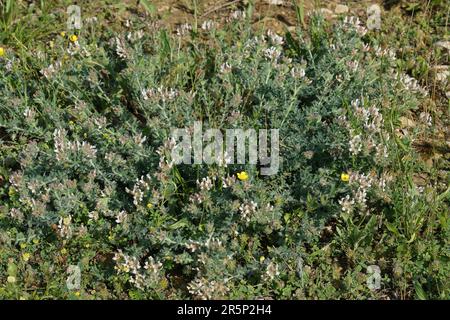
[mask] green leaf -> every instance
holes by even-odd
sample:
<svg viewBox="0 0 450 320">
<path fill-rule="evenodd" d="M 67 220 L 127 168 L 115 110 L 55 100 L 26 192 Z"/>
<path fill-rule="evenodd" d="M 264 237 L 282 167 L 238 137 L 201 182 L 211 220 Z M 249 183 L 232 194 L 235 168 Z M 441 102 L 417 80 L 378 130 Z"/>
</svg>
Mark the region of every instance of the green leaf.
<svg viewBox="0 0 450 320">
<path fill-rule="evenodd" d="M 415 282 L 414 286 L 415 288 L 416 294 L 418 298 L 418 299 L 423 300 L 428 300 L 428 298 L 423 288 L 420 283 L 416 282 Z"/>
<path fill-rule="evenodd" d="M 399 235 L 399 231 L 398 230 L 392 223 L 387 222 L 385 223 L 387 228 L 387 229 L 393 233 L 398 236 Z"/>
<path fill-rule="evenodd" d="M 170 230 L 174 230 L 185 227 L 188 225 L 188 222 L 186 218 L 184 218 L 176 222 L 170 226 L 169 227 Z"/>
<path fill-rule="evenodd" d="M 297 0 L 293 0 L 293 4 L 296 12 L 296 16 L 299 23 L 305 28 L 306 26 L 304 18 L 304 7 L 303 0 L 300 0 L 300 2 L 299 4 Z"/>
<path fill-rule="evenodd" d="M 140 3 L 150 15 L 150 16 L 154 16 L 156 13 L 156 9 L 154 5 L 152 4 L 147 0 L 140 0 Z"/>
</svg>

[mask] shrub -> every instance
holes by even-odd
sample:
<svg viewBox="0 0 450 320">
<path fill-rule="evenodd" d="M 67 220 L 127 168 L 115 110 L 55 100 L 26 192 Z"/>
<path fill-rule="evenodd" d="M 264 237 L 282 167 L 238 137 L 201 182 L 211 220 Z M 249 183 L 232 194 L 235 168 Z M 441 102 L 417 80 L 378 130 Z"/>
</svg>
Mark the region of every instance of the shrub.
<svg viewBox="0 0 450 320">
<path fill-rule="evenodd" d="M 423 230 L 423 215 L 441 211 L 441 202 L 429 207 L 437 193 L 423 193 L 403 177 L 398 159 L 416 159 L 409 146 L 413 136 L 396 131 L 401 113 L 417 107 L 424 90 L 407 76 L 395 74 L 395 55 L 373 43 L 355 17 L 329 26 L 320 16 L 314 16 L 309 30 L 279 35 L 251 30 L 244 22 L 234 22 L 223 29 L 187 30 L 173 37 L 163 29 L 152 32 L 135 30 L 103 37 L 81 35 L 75 43 L 58 36 L 52 49 L 39 49 L 23 57 L 8 57 L 1 62 L 5 71 L 0 77 L 0 126 L 2 139 L 0 241 L 0 296 L 8 298 L 77 298 L 182 298 L 205 299 L 230 298 L 372 298 L 395 297 L 425 283 L 431 297 L 444 293 L 445 270 L 441 268 L 445 238 L 433 240 L 432 254 L 425 248 L 412 252 L 413 258 L 428 254 L 424 268 L 398 266 L 406 248 L 397 246 L 396 237 L 412 243 Z M 280 129 L 281 168 L 275 176 L 261 176 L 256 165 L 175 165 L 171 160 L 171 128 L 191 128 L 195 121 L 203 121 L 204 128 Z M 379 291 L 367 287 L 366 266 L 373 264 L 381 265 L 383 286 Z M 68 290 L 66 283 L 70 264 L 81 267 L 81 290 Z M 242 182 L 235 174 L 245 170 L 250 178 Z"/>
</svg>

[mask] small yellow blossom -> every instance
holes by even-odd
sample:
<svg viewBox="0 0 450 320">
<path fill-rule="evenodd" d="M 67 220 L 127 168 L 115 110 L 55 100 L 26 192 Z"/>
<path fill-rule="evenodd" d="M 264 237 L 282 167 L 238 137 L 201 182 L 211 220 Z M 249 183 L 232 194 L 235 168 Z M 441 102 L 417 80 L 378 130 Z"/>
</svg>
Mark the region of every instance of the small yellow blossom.
<svg viewBox="0 0 450 320">
<path fill-rule="evenodd" d="M 39 242 L 39 239 L 34 239 L 32 240 L 35 245 L 39 244 L 40 240 Z"/>
<path fill-rule="evenodd" d="M 60 33 L 61 37 L 65 37 L 66 36 L 66 32 L 63 31 Z"/>
<path fill-rule="evenodd" d="M 237 172 L 237 176 L 239 180 L 244 181 L 248 180 L 249 176 L 247 172 L 243 171 L 238 173 Z"/>
<path fill-rule="evenodd" d="M 346 173 L 342 173 L 341 176 L 341 180 L 344 182 L 348 182 L 350 178 L 350 175 Z"/>
<path fill-rule="evenodd" d="M 31 256 L 31 254 L 29 253 L 23 253 L 22 255 L 22 259 L 26 262 L 28 262 Z"/>
<path fill-rule="evenodd" d="M 65 255 L 67 253 L 67 249 L 66 248 L 62 248 L 64 249 L 61 249 L 61 254 Z"/>
<path fill-rule="evenodd" d="M 262 255 L 259 260 L 260 260 L 260 263 L 263 263 L 265 259 L 264 255 L 263 257 Z"/>
<path fill-rule="evenodd" d="M 0 47 L 0 57 L 4 56 L 5 54 L 5 49 L 2 47 Z"/>
<path fill-rule="evenodd" d="M 20 247 L 21 249 L 25 249 L 27 246 L 27 244 L 23 242 L 21 244 L 20 242 Z"/>
<path fill-rule="evenodd" d="M 16 278 L 13 276 L 8 276 L 7 278 L 7 282 L 10 283 L 15 283 L 16 282 Z"/>
<path fill-rule="evenodd" d="M 77 42 L 78 40 L 78 36 L 74 34 L 70 36 L 69 39 L 71 42 Z"/>
<path fill-rule="evenodd" d="M 80 292 L 78 290 L 77 292 L 76 290 L 75 295 L 79 297 L 80 296 Z"/>
<path fill-rule="evenodd" d="M 147 208 L 150 209 L 154 206 L 153 205 L 150 201 L 148 204 L 147 202 Z"/>
<path fill-rule="evenodd" d="M 63 219 L 63 224 L 66 226 L 70 225 L 71 221 L 71 217 L 66 217 L 64 218 Z"/>
</svg>

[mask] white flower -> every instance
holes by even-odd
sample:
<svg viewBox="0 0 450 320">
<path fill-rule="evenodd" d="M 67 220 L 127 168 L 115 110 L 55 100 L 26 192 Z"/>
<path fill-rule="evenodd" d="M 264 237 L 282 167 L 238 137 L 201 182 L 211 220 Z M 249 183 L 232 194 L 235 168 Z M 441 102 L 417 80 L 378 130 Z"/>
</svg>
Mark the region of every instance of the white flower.
<svg viewBox="0 0 450 320">
<path fill-rule="evenodd" d="M 160 262 L 156 262 L 156 261 L 151 255 L 145 263 L 144 268 L 154 274 L 158 274 L 160 271 L 162 267 L 162 263 Z"/>
<path fill-rule="evenodd" d="M 358 70 L 359 62 L 355 60 L 356 61 L 351 61 L 347 62 L 347 66 L 348 66 L 351 72 L 356 72 Z"/>
<path fill-rule="evenodd" d="M 427 90 L 423 87 L 419 85 L 418 81 L 414 78 L 406 74 L 402 74 L 401 76 L 400 74 L 400 80 L 406 89 L 412 91 L 412 92 L 416 92 L 422 94 L 423 96 L 427 96 L 428 94 Z"/>
<path fill-rule="evenodd" d="M 250 222 L 250 219 L 253 214 L 256 213 L 258 205 L 253 201 L 246 201 L 240 205 L 239 210 L 242 216 L 242 218 L 248 222 Z"/>
<path fill-rule="evenodd" d="M 376 148 L 376 158 L 379 159 L 384 159 L 388 158 L 389 155 L 387 146 L 384 145 L 380 143 L 381 144 L 377 144 L 375 148 Z"/>
<path fill-rule="evenodd" d="M 366 27 L 364 27 L 358 17 L 357 17 L 351 16 L 353 17 L 345 17 L 344 21 L 344 25 L 346 25 L 352 27 L 361 37 L 365 35 L 367 32 L 368 31 Z"/>
<path fill-rule="evenodd" d="M 23 114 L 27 119 L 28 121 L 33 119 L 36 113 L 32 109 L 26 108 L 25 112 Z"/>
<path fill-rule="evenodd" d="M 7 60 L 5 67 L 5 68 L 7 72 L 11 72 L 13 67 L 13 61 L 11 60 Z"/>
<path fill-rule="evenodd" d="M 230 187 L 235 184 L 236 180 L 236 178 L 235 176 L 231 176 L 227 175 L 229 176 L 223 178 L 222 180 L 222 184 L 223 188 L 227 188 Z"/>
<path fill-rule="evenodd" d="M 267 35 L 273 44 L 278 45 L 283 45 L 284 41 L 283 37 L 280 36 L 271 30 L 268 30 L 267 33 Z"/>
<path fill-rule="evenodd" d="M 200 189 L 202 191 L 206 190 L 207 191 L 211 190 L 213 188 L 214 184 L 213 180 L 215 180 L 215 176 L 213 179 L 211 179 L 208 177 L 204 178 L 202 178 L 201 182 L 198 180 L 196 181 L 197 185 Z"/>
<path fill-rule="evenodd" d="M 432 119 L 431 115 L 427 112 L 421 112 L 419 116 L 419 119 L 428 126 L 432 127 Z"/>
<path fill-rule="evenodd" d="M 264 56 L 268 59 L 273 61 L 277 61 L 280 57 L 281 55 L 281 51 L 277 48 L 273 46 L 269 48 L 264 50 Z"/>
<path fill-rule="evenodd" d="M 72 220 L 72 216 L 70 214 L 69 216 L 64 218 L 62 217 L 59 219 L 58 228 L 59 235 L 64 238 L 70 238 L 72 234 L 72 228 L 71 224 Z"/>
<path fill-rule="evenodd" d="M 150 184 L 151 178 L 148 173 L 145 177 L 141 175 L 141 178 L 135 180 L 137 181 L 131 190 L 126 187 L 125 191 L 133 196 L 133 203 L 136 207 L 137 206 L 142 202 L 144 194 L 144 192 L 148 192 L 150 188 Z"/>
<path fill-rule="evenodd" d="M 90 212 L 89 212 L 88 216 L 90 220 L 92 220 L 97 221 L 99 217 L 98 212 L 96 211 L 92 211 Z"/>
<path fill-rule="evenodd" d="M 58 72 L 62 65 L 63 64 L 59 61 L 58 61 L 53 64 L 50 64 L 48 67 L 41 70 L 40 71 L 40 72 L 45 78 L 50 79 L 54 74 Z"/>
<path fill-rule="evenodd" d="M 186 23 L 185 24 L 181 24 L 181 25 L 177 27 L 176 32 L 177 36 L 181 36 L 180 37 L 185 35 L 190 31 L 192 30 L 192 26 L 190 24 Z"/>
<path fill-rule="evenodd" d="M 350 145 L 349 150 L 352 155 L 358 155 L 362 150 L 362 140 L 361 135 L 355 135 L 350 142 Z"/>
<path fill-rule="evenodd" d="M 126 47 L 124 41 L 120 38 L 118 37 L 116 37 L 112 39 L 112 44 L 113 46 L 114 44 L 116 53 L 121 59 L 126 60 L 128 56 L 128 51 L 127 53 Z"/>
<path fill-rule="evenodd" d="M 267 266 L 265 274 L 268 279 L 273 280 L 274 280 L 276 276 L 278 276 L 280 273 L 278 267 L 279 266 L 275 263 L 274 263 L 271 261 Z"/>
<path fill-rule="evenodd" d="M 232 66 L 227 62 L 223 63 L 220 67 L 220 73 L 225 74 L 226 74 L 232 71 Z"/>
<path fill-rule="evenodd" d="M 196 241 L 192 241 L 192 239 L 190 242 L 185 244 L 185 247 L 192 252 L 195 252 L 200 249 L 201 245 L 200 242 Z"/>
<path fill-rule="evenodd" d="M 128 216 L 126 211 L 123 210 L 119 212 L 116 217 L 116 223 L 120 224 L 126 221 Z"/>
<path fill-rule="evenodd" d="M 350 212 L 353 210 L 353 206 L 355 202 L 354 199 L 350 198 L 350 197 L 348 194 L 346 197 L 342 198 L 338 201 L 341 206 L 341 210 L 344 212 Z"/>
<path fill-rule="evenodd" d="M 229 21 L 236 20 L 244 19 L 246 16 L 245 12 L 240 10 L 239 10 L 232 12 L 229 19 L 228 19 Z"/>
<path fill-rule="evenodd" d="M 143 38 L 144 34 L 144 31 L 140 30 L 133 32 L 129 32 L 127 35 L 127 39 L 132 43 L 133 43 Z"/>
<path fill-rule="evenodd" d="M 147 100 L 151 98 L 154 99 L 158 99 L 162 101 L 163 102 L 171 101 L 175 99 L 179 94 L 178 90 L 171 88 L 165 88 L 161 86 L 155 89 L 153 88 L 147 89 L 141 89 L 141 95 L 144 100 Z"/>
<path fill-rule="evenodd" d="M 291 76 L 294 78 L 303 78 L 305 75 L 306 74 L 305 69 L 301 68 L 293 67 L 290 72 Z"/>
<path fill-rule="evenodd" d="M 201 29 L 205 31 L 208 31 L 212 29 L 216 26 L 216 23 L 215 22 L 211 20 L 206 20 L 208 21 L 204 21 L 201 26 Z"/>
<path fill-rule="evenodd" d="M 97 22 L 98 21 L 97 17 L 93 16 L 95 17 L 89 17 L 85 19 L 86 24 L 93 24 Z"/>
<path fill-rule="evenodd" d="M 193 203 L 201 204 L 205 199 L 205 196 L 199 193 L 196 193 L 194 194 L 189 197 L 190 202 Z"/>
</svg>

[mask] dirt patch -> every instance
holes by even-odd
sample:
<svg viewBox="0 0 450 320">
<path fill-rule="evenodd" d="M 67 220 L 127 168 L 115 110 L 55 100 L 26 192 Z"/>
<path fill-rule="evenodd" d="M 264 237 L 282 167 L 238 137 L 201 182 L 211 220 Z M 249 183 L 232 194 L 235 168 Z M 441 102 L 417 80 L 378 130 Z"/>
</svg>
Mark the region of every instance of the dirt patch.
<svg viewBox="0 0 450 320">
<path fill-rule="evenodd" d="M 213 20 L 220 23 L 226 23 L 226 18 L 228 18 L 233 11 L 240 10 L 244 11 L 247 7 L 249 1 L 243 0 L 225 0 L 221 1 L 207 0 L 197 0 L 197 5 L 194 7 L 194 1 L 186 0 L 158 0 L 153 2 L 158 20 L 164 25 L 168 27 L 173 27 L 185 23 L 193 23 L 197 17 L 198 25 L 207 20 Z M 287 27 L 291 27 L 297 24 L 297 16 L 295 8 L 292 1 L 286 0 L 256 0 L 252 18 L 254 24 L 280 31 Z M 377 0 L 343 1 L 336 0 L 330 1 L 304 0 L 297 3 L 302 3 L 306 20 L 309 13 L 314 10 L 322 10 L 325 15 L 330 18 L 334 18 L 339 14 L 349 14 L 361 16 L 366 15 L 367 8 L 372 4 L 377 4 L 381 5 L 383 1 Z"/>
</svg>

